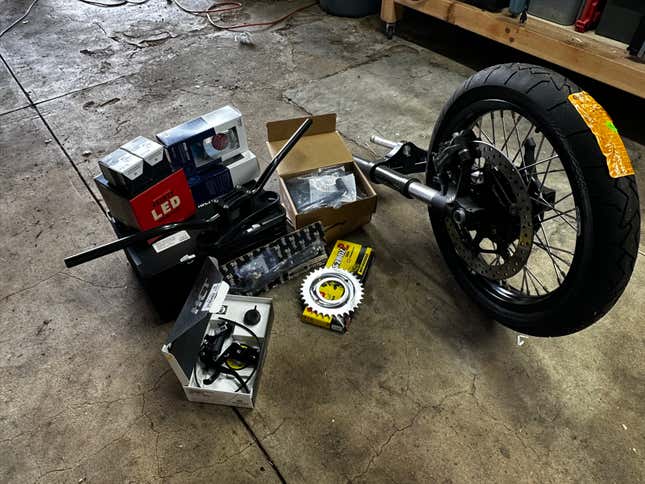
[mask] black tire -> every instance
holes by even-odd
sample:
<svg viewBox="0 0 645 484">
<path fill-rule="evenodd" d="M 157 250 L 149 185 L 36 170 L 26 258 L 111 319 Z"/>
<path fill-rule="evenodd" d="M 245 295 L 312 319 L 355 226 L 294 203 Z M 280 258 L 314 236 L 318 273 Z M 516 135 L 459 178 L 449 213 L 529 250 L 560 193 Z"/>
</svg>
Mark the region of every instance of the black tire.
<svg viewBox="0 0 645 484">
<path fill-rule="evenodd" d="M 581 91 L 576 85 L 562 76 L 545 68 L 523 64 L 505 64 L 490 67 L 472 76 L 456 91 L 443 109 L 435 126 L 429 151 L 436 152 L 440 143 L 450 138 L 459 120 L 468 115 L 474 104 L 489 100 L 500 100 L 511 104 L 532 118 L 557 151 L 569 178 L 582 223 L 576 241 L 575 256 L 565 280 L 557 290 L 531 304 L 521 304 L 497 298 L 482 289 L 481 276 L 472 273 L 458 255 L 448 234 L 443 216 L 431 211 L 430 216 L 434 233 L 443 256 L 460 285 L 486 312 L 501 323 L 519 332 L 537 336 L 560 336 L 577 332 L 594 323 L 610 310 L 624 291 L 635 265 L 640 235 L 640 215 L 638 194 L 634 175 L 614 179 L 609 176 L 606 160 L 599 148 L 596 138 L 568 99 L 568 95 Z M 430 162 L 426 181 L 432 185 L 432 167 Z"/>
</svg>

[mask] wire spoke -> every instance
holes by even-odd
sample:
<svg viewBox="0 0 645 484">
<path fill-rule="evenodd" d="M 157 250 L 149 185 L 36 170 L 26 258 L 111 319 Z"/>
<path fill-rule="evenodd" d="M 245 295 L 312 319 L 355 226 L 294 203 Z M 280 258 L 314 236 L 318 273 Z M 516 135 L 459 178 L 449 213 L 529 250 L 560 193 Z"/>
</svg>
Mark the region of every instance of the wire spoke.
<svg viewBox="0 0 645 484">
<path fill-rule="evenodd" d="M 510 140 L 512 136 L 516 131 L 520 120 L 521 120 L 521 116 L 518 115 L 517 120 L 515 120 L 514 116 L 511 114 L 512 119 L 515 121 L 513 128 L 508 136 L 505 140 L 504 144 L 501 149 L 500 151 L 503 151 L 505 147 L 506 149 L 507 155 L 508 157 L 508 143 Z"/>
<path fill-rule="evenodd" d="M 569 267 L 571 266 L 571 262 L 567 260 L 552 252 L 550 254 L 552 257 L 565 264 Z M 547 251 L 547 248 L 543 246 L 544 245 L 540 242 L 535 242 L 534 240 L 534 245 L 544 250 L 545 251 Z M 551 250 L 554 247 L 550 247 Z"/>
<path fill-rule="evenodd" d="M 553 203 L 554 206 L 566 199 L 572 196 L 573 194 L 573 192 L 569 192 L 568 194 L 562 197 Z"/>
<path fill-rule="evenodd" d="M 535 175 L 537 176 L 554 173 L 560 172 L 564 172 L 567 170 L 563 169 L 559 169 L 549 170 L 547 167 L 547 171 L 543 172 L 536 172 Z M 542 188 L 544 185 L 544 181 L 542 184 Z"/>
<path fill-rule="evenodd" d="M 529 275 L 529 279 L 531 280 L 536 291 L 537 295 L 539 295 L 539 291 L 535 283 L 539 284 L 545 292 L 545 293 L 549 291 L 546 287 L 537 277 L 528 267 L 529 266 L 525 266 L 526 268 L 527 274 Z"/>
<path fill-rule="evenodd" d="M 543 160 L 538 161 L 528 165 L 523 166 L 519 168 L 518 167 L 518 171 L 522 171 L 533 167 L 546 162 L 549 162 L 557 158 L 559 158 L 559 155 L 555 155 L 550 157 Z"/>
<path fill-rule="evenodd" d="M 480 135 L 480 140 L 482 134 L 490 144 L 494 145 L 495 143 L 490 138 L 484 131 L 478 122 L 477 120 L 475 123 L 475 126 L 479 129 Z"/>
<path fill-rule="evenodd" d="M 504 119 L 505 119 L 504 115 L 504 111 L 502 109 L 501 114 L 502 129 L 503 139 L 506 140 L 507 138 L 506 128 Z M 506 151 L 506 155 L 509 156 L 508 149 Z M 502 147 L 500 151 L 504 151 L 504 147 Z"/>
<path fill-rule="evenodd" d="M 563 216 L 566 215 L 577 222 L 577 216 L 575 217 L 568 215 L 570 212 L 576 210 L 576 207 L 575 207 L 564 212 L 558 209 L 547 201 L 542 198 L 529 197 L 532 198 L 530 199 L 541 204 L 551 210 L 552 210 L 558 214 Z"/>
<path fill-rule="evenodd" d="M 551 245 L 549 245 L 550 250 L 555 251 L 561 252 L 573 256 L 575 255 L 575 253 L 565 249 Z"/>
<path fill-rule="evenodd" d="M 511 162 L 514 165 L 518 155 L 519 153 L 522 164 L 523 165 L 525 164 L 524 159 L 524 155 L 523 150 L 524 144 L 525 143 L 520 141 L 520 136 L 519 131 L 517 128 L 515 131 L 515 135 L 518 145 L 518 149 L 516 153 Z M 533 128 L 532 124 L 529 130 L 525 139 L 526 142 L 526 140 L 530 134 Z M 519 122 L 518 125 L 519 127 Z"/>
<path fill-rule="evenodd" d="M 551 220 L 555 218 L 566 216 L 570 217 L 572 219 L 577 222 L 577 218 L 570 215 L 569 214 L 574 211 L 576 211 L 576 210 L 575 206 L 574 208 L 568 210 L 564 212 L 556 211 L 556 215 L 551 216 L 543 219 L 540 221 L 545 222 Z"/>
<path fill-rule="evenodd" d="M 493 142 L 491 143 L 494 145 L 496 144 L 495 125 L 494 115 L 494 111 L 491 111 L 490 115 L 491 119 L 492 139 Z"/>
<path fill-rule="evenodd" d="M 524 289 L 526 283 L 527 293 L 530 296 L 530 292 L 527 281 L 527 270 L 526 266 L 523 266 L 523 274 L 520 288 L 520 292 L 524 294 Z"/>
<path fill-rule="evenodd" d="M 552 262 L 558 283 L 561 284 L 560 276 L 561 274 L 563 278 L 567 276 L 558 265 L 554 256 L 550 249 L 550 244 L 549 244 L 547 235 L 542 226 L 540 226 L 541 231 L 544 236 L 544 243 L 541 239 L 538 232 L 536 235 L 541 244 L 537 246 L 546 251 L 550 258 Z"/>
<path fill-rule="evenodd" d="M 577 233 L 577 228 L 573 225 L 568 220 L 561 216 L 559 216 L 547 220 L 547 221 L 551 221 L 557 219 L 555 218 L 559 218 L 567 224 L 571 229 Z"/>
<path fill-rule="evenodd" d="M 522 165 L 523 167 L 525 163 L 524 158 L 524 154 L 522 150 L 526 143 L 534 128 L 534 125 L 532 124 L 527 133 L 523 141 L 520 144 L 519 137 L 519 133 L 520 132 L 516 131 L 517 140 L 519 144 L 519 148 L 517 153 L 515 155 L 511 163 L 514 164 L 519 153 L 521 156 Z"/>
</svg>

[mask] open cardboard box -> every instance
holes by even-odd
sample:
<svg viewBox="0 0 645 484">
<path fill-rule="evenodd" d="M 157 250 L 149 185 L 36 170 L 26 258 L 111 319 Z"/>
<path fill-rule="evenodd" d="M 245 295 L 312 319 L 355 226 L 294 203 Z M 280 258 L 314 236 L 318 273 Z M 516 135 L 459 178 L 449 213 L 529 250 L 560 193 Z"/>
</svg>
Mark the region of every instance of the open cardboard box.
<svg viewBox="0 0 645 484">
<path fill-rule="evenodd" d="M 215 259 L 207 258 L 186 302 L 161 351 L 180 382 L 188 401 L 253 408 L 258 390 L 273 319 L 272 299 L 264 297 L 252 297 L 228 294 L 229 285 L 223 280 Z M 223 375 L 211 384 L 205 385 L 203 379 L 206 373 L 199 373 L 198 356 L 204 336 L 220 316 L 242 324 L 245 312 L 255 308 L 260 314 L 260 322 L 250 327 L 258 340 L 240 326 L 236 326 L 222 346 L 222 352 L 234 341 L 249 345 L 261 344 L 257 368 L 249 367 L 237 372 L 249 387 L 249 392 L 240 389 L 238 382 Z"/>
<path fill-rule="evenodd" d="M 336 130 L 336 114 L 329 114 L 312 117 L 314 123 L 277 168 L 281 198 L 289 220 L 296 229 L 321 220 L 325 231 L 326 242 L 332 242 L 370 222 L 372 214 L 376 211 L 377 196 L 369 181 L 353 161 L 351 153 Z M 346 166 L 355 176 L 357 186 L 367 197 L 345 204 L 338 208 L 322 208 L 301 213 L 296 208 L 285 183 L 287 179 L 323 168 L 334 166 Z M 267 123 L 267 146 L 273 157 L 306 118 L 298 118 Z"/>
</svg>

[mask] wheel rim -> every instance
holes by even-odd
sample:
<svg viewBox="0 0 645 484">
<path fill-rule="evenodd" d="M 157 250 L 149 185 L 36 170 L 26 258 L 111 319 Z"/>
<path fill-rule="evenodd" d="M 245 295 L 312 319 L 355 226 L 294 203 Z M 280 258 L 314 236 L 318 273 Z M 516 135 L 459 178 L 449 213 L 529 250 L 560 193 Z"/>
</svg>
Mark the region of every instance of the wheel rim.
<svg viewBox="0 0 645 484">
<path fill-rule="evenodd" d="M 484 276 L 481 271 L 473 271 L 472 266 L 461 254 L 457 254 L 463 263 L 471 281 L 480 289 L 502 301 L 516 305 L 537 303 L 551 297 L 561 290 L 572 273 L 580 245 L 579 237 L 582 231 L 583 221 L 576 184 L 571 183 L 572 169 L 569 163 L 563 163 L 562 157 L 567 155 L 556 149 L 557 143 L 554 136 L 547 135 L 544 129 L 533 118 L 520 108 L 507 102 L 488 100 L 474 103 L 456 116 L 448 130 L 444 131 L 444 137 L 454 132 L 471 129 L 478 140 L 494 148 L 506 158 L 525 181 L 525 187 L 530 196 L 535 215 L 538 219 L 535 224 L 531 250 L 525 264 L 518 273 L 508 279 L 496 280 Z M 480 253 L 478 257 L 493 268 L 504 260 L 496 251 L 496 241 L 480 236 L 479 248 L 493 251 Z M 532 160 L 527 155 L 527 144 L 531 141 L 535 144 Z M 444 226 L 454 242 L 454 230 L 450 230 L 450 220 L 444 220 Z M 476 234 L 470 233 L 471 241 L 475 242 Z"/>
</svg>

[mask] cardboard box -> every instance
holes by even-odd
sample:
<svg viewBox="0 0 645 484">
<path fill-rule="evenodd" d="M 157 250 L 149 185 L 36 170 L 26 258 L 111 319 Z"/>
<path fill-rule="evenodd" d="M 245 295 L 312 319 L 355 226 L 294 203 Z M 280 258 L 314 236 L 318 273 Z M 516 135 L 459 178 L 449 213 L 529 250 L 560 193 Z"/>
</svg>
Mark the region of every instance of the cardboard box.
<svg viewBox="0 0 645 484">
<path fill-rule="evenodd" d="M 272 299 L 266 298 L 228 295 L 228 285 L 222 279 L 215 259 L 209 257 L 205 262 L 187 299 L 161 351 L 180 382 L 188 400 L 198 402 L 253 408 L 257 396 L 262 369 L 267 350 L 273 318 Z M 250 392 L 239 389 L 238 381 L 222 375 L 211 384 L 205 384 L 198 362 L 200 348 L 205 335 L 220 316 L 242 324 L 244 315 L 249 309 L 256 309 L 260 314 L 260 322 L 250 328 L 260 341 L 260 352 L 258 362 L 254 371 L 250 368 L 240 369 L 239 374 L 246 382 Z M 221 347 L 223 353 L 233 341 L 249 345 L 257 345 L 256 339 L 237 325 Z"/>
<path fill-rule="evenodd" d="M 100 159 L 98 163 L 103 176 L 110 184 L 113 188 L 129 196 L 135 195 L 145 188 L 146 184 L 143 176 L 144 168 L 144 160 L 122 149 L 118 149 L 113 152 Z"/>
<path fill-rule="evenodd" d="M 374 254 L 372 248 L 367 246 L 343 240 L 337 240 L 325 264 L 325 267 L 341 268 L 353 273 L 358 278 L 361 283 L 365 283 L 369 269 L 373 261 Z M 348 329 L 352 319 L 351 317 L 341 318 L 317 314 L 306 306 L 301 316 L 301 321 L 331 330 L 336 332 L 345 333 Z"/>
<path fill-rule="evenodd" d="M 246 132 L 240 111 L 231 106 L 226 106 L 157 134 L 157 138 L 164 146 L 168 157 L 174 169 L 183 169 L 196 202 L 203 203 L 230 192 L 235 186 L 242 185 L 256 178 L 260 172 L 259 164 L 253 152 L 249 150 Z"/>
<path fill-rule="evenodd" d="M 120 148 L 143 159 L 147 165 L 154 166 L 163 161 L 163 153 L 164 151 L 163 146 L 142 136 L 138 136 L 124 145 Z"/>
<path fill-rule="evenodd" d="M 196 207 L 189 187 L 184 172 L 180 169 L 132 198 L 126 196 L 112 188 L 104 176 L 98 175 L 94 180 L 101 194 L 113 217 L 123 224 L 138 230 L 144 231 L 164 224 L 186 220 L 195 213 Z"/>
<path fill-rule="evenodd" d="M 164 157 L 164 149 L 162 145 L 142 136 L 138 136 L 122 146 L 121 149 L 130 153 L 144 160 L 144 176 L 148 184 L 153 184 L 171 174 L 172 170 L 169 162 Z"/>
<path fill-rule="evenodd" d="M 372 214 L 376 211 L 377 195 L 367 179 L 353 161 L 352 156 L 336 129 L 336 114 L 314 116 L 312 126 L 277 168 L 281 198 L 286 210 L 288 218 L 295 228 L 300 228 L 320 220 L 324 226 L 326 242 L 332 242 L 341 237 L 370 222 Z M 357 187 L 368 196 L 362 199 L 345 204 L 338 208 L 323 208 L 299 213 L 288 191 L 285 180 L 291 177 L 311 172 L 321 167 L 344 166 L 355 175 Z M 302 123 L 305 118 L 269 122 L 267 126 L 267 146 L 272 156 L 276 154 L 286 141 Z"/>
<path fill-rule="evenodd" d="M 163 146 L 142 136 L 140 136 L 125 144 L 120 148 L 99 160 L 99 166 L 103 175 L 113 188 L 127 196 L 132 197 L 143 191 L 169 175 L 172 171 L 170 165 L 163 157 Z"/>
<path fill-rule="evenodd" d="M 226 106 L 202 116 L 157 134 L 157 139 L 164 145 L 173 168 L 185 170 L 187 178 L 198 176 L 200 172 L 216 164 L 220 164 L 248 150 L 248 143 L 241 113 L 232 106 Z"/>
</svg>

